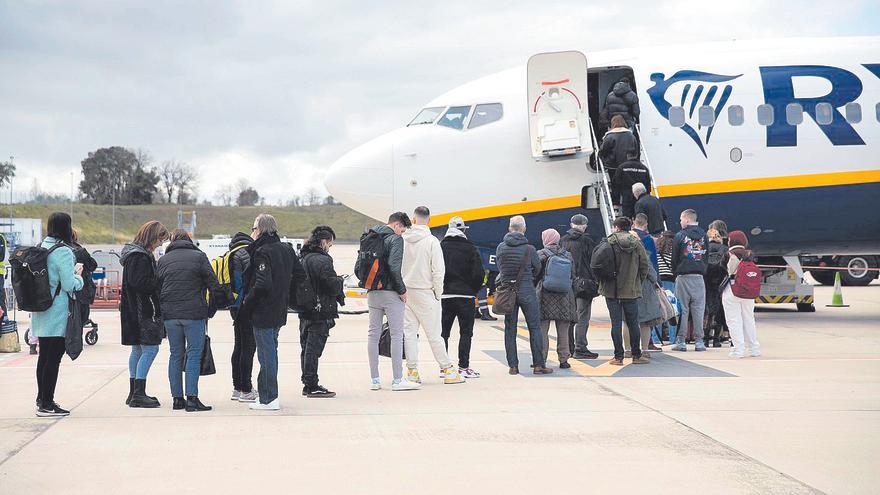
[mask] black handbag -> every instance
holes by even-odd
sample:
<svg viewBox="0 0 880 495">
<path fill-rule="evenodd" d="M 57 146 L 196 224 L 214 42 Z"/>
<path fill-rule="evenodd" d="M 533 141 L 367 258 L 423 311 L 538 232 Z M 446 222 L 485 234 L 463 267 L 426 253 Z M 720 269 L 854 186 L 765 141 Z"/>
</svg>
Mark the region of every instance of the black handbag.
<svg viewBox="0 0 880 495">
<path fill-rule="evenodd" d="M 594 279 L 577 276 L 574 282 L 574 291 L 577 298 L 588 299 L 592 299 L 598 296 L 598 284 Z"/>
<path fill-rule="evenodd" d="M 216 374 L 216 370 L 211 345 L 211 340 L 206 332 L 200 367 L 200 375 L 204 376 Z"/>
<path fill-rule="evenodd" d="M 390 326 L 387 321 L 383 323 L 382 331 L 380 337 L 378 346 L 379 348 L 379 355 L 386 357 L 391 357 L 391 343 Z M 402 353 L 402 358 L 405 359 L 406 358 L 405 351 L 405 346 Z"/>
<path fill-rule="evenodd" d="M 65 334 L 65 353 L 73 360 L 77 359 L 83 350 L 82 314 L 81 303 L 74 298 L 68 298 L 68 316 Z"/>
<path fill-rule="evenodd" d="M 495 291 L 492 312 L 498 315 L 512 315 L 516 310 L 517 293 L 525 268 L 529 261 L 531 250 L 527 248 L 519 269 L 516 279 L 511 281 L 503 281 L 497 286 Z"/>
<path fill-rule="evenodd" d="M 137 297 L 137 313 L 140 330 L 140 345 L 160 345 L 165 335 L 164 322 L 157 319 L 155 308 L 153 308 L 151 317 L 144 317 L 141 298 Z M 152 299 L 150 303 L 152 307 Z"/>
</svg>

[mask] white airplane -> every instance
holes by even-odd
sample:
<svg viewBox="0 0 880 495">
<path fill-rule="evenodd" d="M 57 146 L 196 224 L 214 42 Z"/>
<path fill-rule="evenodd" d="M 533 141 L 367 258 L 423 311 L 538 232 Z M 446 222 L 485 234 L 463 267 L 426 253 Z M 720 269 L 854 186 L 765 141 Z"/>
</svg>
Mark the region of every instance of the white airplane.
<svg viewBox="0 0 880 495">
<path fill-rule="evenodd" d="M 880 151 L 880 37 L 842 38 L 739 41 L 668 47 L 655 47 L 587 53 L 587 109 L 593 126 L 613 84 L 626 75 L 640 99 L 640 134 L 658 194 L 669 217 L 668 228 L 678 230 L 678 213 L 687 208 L 696 209 L 703 227 L 715 219 L 724 219 L 731 230 L 745 230 L 759 256 L 783 256 L 791 264 L 804 255 L 858 255 L 876 269 L 880 252 Z M 597 176 L 584 159 L 535 160 L 531 149 L 526 67 L 517 67 L 467 83 L 430 101 L 407 126 L 391 131 L 348 152 L 332 165 L 325 179 L 328 191 L 349 207 L 380 220 L 395 210 L 410 212 L 418 205 L 430 206 L 433 226 L 441 234 L 451 216 L 461 216 L 472 226 L 468 235 L 486 252 L 493 250 L 506 232 L 510 215 L 525 214 L 531 238 L 536 242 L 542 229 L 555 227 L 564 232 L 573 213 L 585 213 L 590 219 L 590 230 L 597 238 L 605 233 L 598 209 L 585 209 L 583 188 L 595 183 Z"/>
</svg>

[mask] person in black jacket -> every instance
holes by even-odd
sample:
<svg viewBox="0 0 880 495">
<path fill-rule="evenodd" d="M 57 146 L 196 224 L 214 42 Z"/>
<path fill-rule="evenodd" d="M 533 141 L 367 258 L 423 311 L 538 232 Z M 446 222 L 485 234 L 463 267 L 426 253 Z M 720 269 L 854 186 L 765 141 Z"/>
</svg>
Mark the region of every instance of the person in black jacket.
<svg viewBox="0 0 880 495">
<path fill-rule="evenodd" d="M 651 183 L 651 177 L 647 168 L 639 159 L 638 151 L 630 151 L 627 156 L 627 161 L 620 165 L 617 169 L 612 180 L 612 188 L 614 197 L 622 197 L 621 203 L 621 215 L 633 219 L 635 215 L 634 211 L 636 200 L 632 193 L 632 184 L 641 183 L 649 187 Z"/>
<path fill-rule="evenodd" d="M 445 271 L 443 293 L 441 297 L 442 313 L 441 319 L 442 335 L 447 349 L 453 323 L 458 318 L 460 335 L 458 353 L 458 362 L 459 374 L 465 378 L 479 378 L 480 374 L 469 366 L 469 359 L 472 341 L 475 316 L 474 300 L 483 283 L 484 273 L 481 256 L 475 245 L 465 235 L 468 227 L 460 216 L 450 219 L 445 237 L 440 244 L 444 259 Z"/>
<path fill-rule="evenodd" d="M 91 255 L 88 250 L 78 243 L 78 233 L 76 229 L 73 229 L 72 246 L 75 258 L 75 262 L 83 265 L 82 275 L 83 281 L 83 288 L 75 293 L 75 295 L 81 311 L 81 320 L 83 324 L 92 323 L 90 319 L 90 305 L 94 302 L 97 289 L 92 275 L 97 268 L 97 262 Z"/>
<path fill-rule="evenodd" d="M 632 191 L 633 195 L 636 200 L 634 207 L 634 214 L 644 213 L 648 219 L 648 232 L 653 236 L 658 238 L 664 230 L 664 224 L 667 219 L 667 215 L 661 204 L 659 199 L 647 193 L 647 189 L 646 184 L 639 182 L 632 185 Z"/>
<path fill-rule="evenodd" d="M 228 247 L 232 253 L 230 257 L 230 269 L 233 291 L 236 295 L 235 299 L 230 308 L 230 314 L 233 320 L 234 344 L 231 359 L 233 390 L 231 399 L 241 402 L 251 403 L 256 401 L 257 395 L 253 388 L 252 379 L 253 364 L 256 347 L 252 326 L 250 319 L 238 315 L 244 295 L 244 276 L 250 264 L 250 256 L 247 249 L 254 241 L 247 233 L 239 232 L 233 236 Z"/>
<path fill-rule="evenodd" d="M 171 235 L 171 242 L 158 263 L 157 274 L 160 284 L 160 304 L 165 327 L 169 341 L 170 355 L 168 371 L 174 409 L 184 409 L 188 412 L 208 411 L 212 408 L 201 403 L 198 397 L 198 383 L 200 374 L 202 354 L 206 339 L 207 319 L 214 315 L 208 302 L 207 291 L 216 292 L 220 290 L 217 278 L 206 255 L 192 241 L 187 230 L 177 229 Z M 185 356 L 186 399 L 184 401 L 184 385 L 182 377 Z"/>
<path fill-rule="evenodd" d="M 611 119 L 611 127 L 602 139 L 599 152 L 599 156 L 610 178 L 613 178 L 618 166 L 627 161 L 627 156 L 632 152 L 638 152 L 638 143 L 632 131 L 627 127 L 623 118 L 618 115 Z M 613 199 L 615 204 L 619 204 L 619 196 Z"/>
<path fill-rule="evenodd" d="M 300 321 L 301 365 L 303 389 L 303 395 L 310 398 L 333 398 L 337 394 L 319 385 L 318 365 L 329 335 L 329 330 L 335 326 L 335 321 L 338 317 L 338 304 L 344 305 L 343 279 L 336 274 L 329 251 L 337 237 L 330 226 L 316 226 L 301 250 L 301 262 L 307 277 L 305 283 L 310 283 L 317 300 L 317 306 L 312 308 L 301 308 Z"/>
<path fill-rule="evenodd" d="M 625 121 L 627 127 L 633 128 L 640 114 L 639 100 L 637 95 L 631 88 L 629 78 L 625 77 L 614 85 L 606 98 L 603 110 L 600 113 L 600 118 L 606 123 L 615 116 L 621 116 Z"/>
<path fill-rule="evenodd" d="M 570 221 L 570 228 L 560 242 L 561 246 L 573 255 L 573 270 L 576 277 L 585 281 L 585 285 L 589 287 L 587 291 L 576 294 L 577 323 L 574 327 L 574 339 L 568 339 L 575 342 L 573 355 L 575 359 L 598 359 L 598 354 L 589 350 L 587 336 L 591 314 L 591 307 L 593 299 L 597 294 L 597 283 L 590 267 L 591 257 L 596 245 L 595 241 L 586 233 L 588 222 L 587 217 L 581 214 L 575 214 Z"/>
<path fill-rule="evenodd" d="M 258 377 L 259 402 L 250 404 L 252 410 L 277 410 L 281 408 L 278 398 L 278 336 L 281 327 L 287 324 L 287 311 L 295 294 L 295 288 L 306 276 L 292 246 L 279 238 L 277 222 L 273 216 L 268 214 L 262 214 L 255 218 L 251 236 L 256 240 L 248 249 L 251 259 L 250 265 L 245 276 L 245 296 L 238 316 L 248 318 L 252 322 L 258 357 L 261 367 Z"/>
<path fill-rule="evenodd" d="M 161 314 L 159 300 L 159 283 L 156 273 L 156 263 L 153 253 L 168 237 L 168 230 L 159 221 L 150 221 L 141 226 L 134 240 L 123 247 L 120 259 L 123 268 L 120 307 L 121 329 L 121 344 L 132 347 L 129 359 L 130 389 L 126 404 L 132 407 L 147 407 L 154 408 L 160 405 L 156 398 L 146 395 L 146 378 L 153 361 L 158 353 L 158 348 L 162 338 L 149 332 L 144 332 L 143 322 L 159 318 Z"/>
</svg>

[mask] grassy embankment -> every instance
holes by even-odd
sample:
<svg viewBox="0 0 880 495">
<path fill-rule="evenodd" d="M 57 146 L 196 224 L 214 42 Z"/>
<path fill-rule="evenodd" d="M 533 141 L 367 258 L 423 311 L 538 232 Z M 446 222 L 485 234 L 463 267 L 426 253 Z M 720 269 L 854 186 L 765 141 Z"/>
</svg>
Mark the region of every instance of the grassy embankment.
<svg viewBox="0 0 880 495">
<path fill-rule="evenodd" d="M 366 226 L 372 226 L 377 222 L 342 205 L 299 207 L 284 207 L 262 206 L 249 207 L 183 206 L 163 204 L 135 206 L 116 206 L 116 237 L 114 241 L 112 226 L 112 207 L 107 205 L 73 204 L 73 222 L 80 234 L 80 242 L 90 244 L 120 243 L 132 238 L 141 224 L 149 220 L 159 220 L 170 229 L 177 227 L 177 210 L 184 210 L 184 221 L 188 222 L 191 211 L 197 211 L 197 224 L 196 237 L 207 238 L 215 234 L 232 234 L 238 231 L 249 232 L 256 214 L 266 212 L 275 216 L 279 224 L 280 233 L 292 237 L 305 237 L 315 225 L 331 225 L 340 240 L 347 241 L 357 240 Z M 44 205 L 18 204 L 12 206 L 13 215 L 18 218 L 39 218 L 43 220 L 43 231 L 45 235 L 45 222 L 51 212 L 56 211 L 69 212 L 69 205 Z M 0 217 L 8 217 L 10 205 L 0 205 Z"/>
</svg>

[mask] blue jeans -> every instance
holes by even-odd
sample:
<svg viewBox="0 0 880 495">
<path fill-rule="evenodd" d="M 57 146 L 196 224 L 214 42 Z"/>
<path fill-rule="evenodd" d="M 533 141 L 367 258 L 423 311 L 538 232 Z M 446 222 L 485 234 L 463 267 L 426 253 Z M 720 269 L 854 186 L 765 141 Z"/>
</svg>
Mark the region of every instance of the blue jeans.
<svg viewBox="0 0 880 495">
<path fill-rule="evenodd" d="M 667 322 L 666 325 L 668 325 L 669 333 L 669 342 L 675 342 L 677 331 L 677 326 Z M 661 281 L 661 285 L 664 289 L 668 289 L 674 293 L 675 289 L 675 283 L 671 281 Z M 680 307 L 678 308 L 679 313 L 680 315 Z"/>
<path fill-rule="evenodd" d="M 278 398 L 278 337 L 280 328 L 258 328 L 254 327 L 253 331 L 256 343 L 258 359 L 260 366 L 260 370 L 258 376 L 258 388 L 260 404 L 268 404 Z"/>
<path fill-rule="evenodd" d="M 525 317 L 528 331 L 533 364 L 537 367 L 544 367 L 543 336 L 540 325 L 540 308 L 535 288 L 530 286 L 521 287 L 517 293 L 517 299 L 514 314 L 504 316 L 504 337 L 506 354 L 509 367 L 518 368 L 519 363 L 516 343 L 519 312 L 521 308 Z"/>
<path fill-rule="evenodd" d="M 172 397 L 184 397 L 182 374 L 184 370 L 184 354 L 186 358 L 185 373 L 186 396 L 198 396 L 198 386 L 201 364 L 201 358 L 205 343 L 206 325 L 206 320 L 165 320 L 165 326 L 170 348 L 170 357 L 168 373 Z"/>
<path fill-rule="evenodd" d="M 159 345 L 132 345 L 129 361 L 130 378 L 139 379 L 146 379 L 148 373 L 154 360 L 158 353 Z"/>
<path fill-rule="evenodd" d="M 606 304 L 608 308 L 611 321 L 611 334 L 614 347 L 614 358 L 623 360 L 624 356 L 624 347 L 622 335 L 623 321 L 625 318 L 630 336 L 630 344 L 633 358 L 637 358 L 641 356 L 640 342 L 640 332 L 638 310 L 638 299 L 615 299 L 606 297 Z"/>
</svg>

